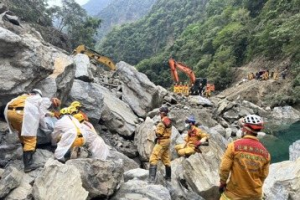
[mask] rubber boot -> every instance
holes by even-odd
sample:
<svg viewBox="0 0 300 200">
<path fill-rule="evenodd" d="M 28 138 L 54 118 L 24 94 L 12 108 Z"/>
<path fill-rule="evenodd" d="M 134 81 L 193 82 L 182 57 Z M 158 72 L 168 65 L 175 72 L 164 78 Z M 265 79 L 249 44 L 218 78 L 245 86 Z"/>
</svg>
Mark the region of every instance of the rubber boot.
<svg viewBox="0 0 300 200">
<path fill-rule="evenodd" d="M 24 151 L 23 154 L 24 170 L 25 173 L 29 172 L 38 168 L 38 166 L 33 163 L 33 157 L 34 151 Z"/>
<path fill-rule="evenodd" d="M 155 181 L 157 166 L 155 165 L 150 165 L 149 170 L 149 178 L 148 183 L 152 184 L 156 182 Z"/>
<path fill-rule="evenodd" d="M 166 175 L 165 178 L 166 181 L 171 181 L 171 167 L 169 166 L 165 166 Z"/>
</svg>

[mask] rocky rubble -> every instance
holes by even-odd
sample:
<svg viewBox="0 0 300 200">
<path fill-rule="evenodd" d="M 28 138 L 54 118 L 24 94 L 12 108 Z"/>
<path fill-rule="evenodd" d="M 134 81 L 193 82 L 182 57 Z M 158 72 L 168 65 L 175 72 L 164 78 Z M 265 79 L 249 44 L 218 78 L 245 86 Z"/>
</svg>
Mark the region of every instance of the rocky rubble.
<svg viewBox="0 0 300 200">
<path fill-rule="evenodd" d="M 64 164 L 53 159 L 53 153 L 50 145 L 38 148 L 35 154 L 35 162 L 41 167 L 25 175 L 23 171 L 21 146 L 16 135 L 9 135 L 5 120 L 0 121 L 0 199 L 22 199 L 26 200 L 37 199 L 113 199 L 136 200 L 140 199 L 157 200 L 179 199 L 184 200 L 215 199 L 219 198 L 218 187 L 218 168 L 227 143 L 240 136 L 239 131 L 238 119 L 248 114 L 258 114 L 267 119 L 275 115 L 280 118 L 285 118 L 291 114 L 295 120 L 300 118 L 300 113 L 292 108 L 283 108 L 265 109 L 250 102 L 238 99 L 232 100 L 220 97 L 215 97 L 208 99 L 197 96 L 186 97 L 169 92 L 163 88 L 152 83 L 147 77 L 125 62 L 117 62 L 117 72 L 111 72 L 89 63 L 86 56 L 79 54 L 74 57 L 63 51 L 47 43 L 31 29 L 24 27 L 22 31 L 7 26 L 0 20 L 0 63 L 1 67 L 0 82 L 3 86 L 0 90 L 0 106 L 3 107 L 11 98 L 35 88 L 40 88 L 47 97 L 57 97 L 61 99 L 64 107 L 74 100 L 81 101 L 87 114 L 94 125 L 98 133 L 110 147 L 110 155 L 106 162 L 89 158 L 87 154 L 81 158 L 68 161 Z M 168 185 L 164 180 L 164 166 L 159 166 L 156 185 L 147 184 L 148 169 L 148 162 L 154 143 L 155 136 L 154 129 L 159 119 L 158 115 L 158 109 L 163 103 L 171 109 L 169 115 L 173 123 L 171 148 L 172 156 L 172 181 Z M 274 199 L 275 195 L 281 199 L 299 199 L 300 190 L 299 181 L 299 160 L 294 153 L 290 161 L 272 164 L 269 176 L 266 181 L 265 190 L 267 199 Z M 201 147 L 202 153 L 197 153 L 187 158 L 179 158 L 174 150 L 174 145 L 182 143 L 185 133 L 184 124 L 185 116 L 194 115 L 200 127 L 210 134 L 210 145 Z M 292 148 L 297 150 L 297 143 Z"/>
</svg>

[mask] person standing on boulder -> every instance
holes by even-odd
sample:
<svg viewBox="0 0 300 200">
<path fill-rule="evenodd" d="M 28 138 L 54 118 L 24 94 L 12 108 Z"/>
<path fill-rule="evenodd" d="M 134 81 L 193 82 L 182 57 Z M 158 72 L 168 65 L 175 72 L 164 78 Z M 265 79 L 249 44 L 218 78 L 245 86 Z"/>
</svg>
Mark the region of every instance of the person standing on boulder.
<svg viewBox="0 0 300 200">
<path fill-rule="evenodd" d="M 262 186 L 269 172 L 270 159 L 270 155 L 266 148 L 261 144 L 257 138 L 257 133 L 263 129 L 263 121 L 261 117 L 256 115 L 247 115 L 242 121 L 243 133 L 245 134 L 243 138 L 230 143 L 227 148 L 221 162 L 219 174 L 220 176 L 220 183 L 219 190 L 222 194 L 220 200 L 234 200 L 238 199 L 245 200 L 262 200 Z"/>
<path fill-rule="evenodd" d="M 40 121 L 44 118 L 49 111 L 47 110 L 53 102 L 48 98 L 42 98 L 42 94 L 41 90 L 37 89 L 33 89 L 30 93 L 23 94 L 13 99 L 7 104 L 4 112 L 5 118 L 9 125 L 9 129 L 10 133 L 16 132 L 22 144 L 23 148 L 23 153 L 24 171 L 27 172 L 32 171 L 38 167 L 33 163 L 33 155 L 35 151 L 36 147 L 37 139 L 37 132 L 39 125 Z"/>
<path fill-rule="evenodd" d="M 161 119 L 161 120 L 156 127 L 156 131 L 155 132 L 157 137 L 156 139 L 156 143 L 150 157 L 149 179 L 149 183 L 153 184 L 155 181 L 157 166 L 158 161 L 161 160 L 165 166 L 166 175 L 165 178 L 167 181 L 171 181 L 171 174 L 170 143 L 170 139 L 172 131 L 172 125 L 171 121 L 168 117 L 167 115 L 169 111 L 167 107 L 163 106 L 159 108 L 159 112 Z"/>
</svg>

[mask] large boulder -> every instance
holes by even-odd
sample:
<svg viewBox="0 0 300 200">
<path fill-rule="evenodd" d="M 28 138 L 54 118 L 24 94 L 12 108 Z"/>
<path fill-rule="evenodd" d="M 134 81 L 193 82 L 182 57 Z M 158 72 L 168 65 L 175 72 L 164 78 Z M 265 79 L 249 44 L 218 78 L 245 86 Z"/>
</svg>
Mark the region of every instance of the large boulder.
<svg viewBox="0 0 300 200">
<path fill-rule="evenodd" d="M 76 79 L 79 79 L 86 82 L 92 82 L 94 78 L 93 77 L 93 73 L 92 75 L 90 60 L 88 56 L 84 54 L 78 54 L 74 56 L 74 63 L 76 67 L 75 76 Z"/>
<path fill-rule="evenodd" d="M 298 159 L 299 157 L 300 159 L 300 140 L 298 140 L 295 142 L 291 145 L 290 144 L 289 151 L 289 159 L 290 161 L 294 161 Z"/>
<path fill-rule="evenodd" d="M 16 188 L 17 187 L 21 184 L 22 177 L 24 173 L 19 171 L 18 169 L 12 166 L 10 166 L 6 168 L 1 176 L 0 183 L 0 199 L 1 199 L 11 192 L 11 190 Z"/>
<path fill-rule="evenodd" d="M 54 68 L 54 60 L 53 56 L 58 50 L 50 45 L 46 45 L 38 38 L 33 35 L 29 34 L 14 33 L 5 28 L 0 27 L 0 52 L 1 62 L 0 66 L 1 70 L 0 79 L 0 83 L 2 87 L 0 89 L 0 105 L 4 104 L 14 97 L 20 94 L 20 93 L 27 92 L 36 86 L 36 84 L 44 79 L 53 72 Z"/>
<path fill-rule="evenodd" d="M 58 53 L 53 54 L 54 64 L 54 70 L 52 74 L 51 74 L 46 78 L 37 84 L 37 87 L 41 89 L 43 93 L 43 95 L 50 98 L 51 97 L 59 97 L 64 103 L 67 98 L 72 86 L 74 78 L 74 73 L 75 73 L 73 61 L 72 57 L 69 56 L 60 52 L 56 52 Z"/>
<path fill-rule="evenodd" d="M 17 200 L 15 199 L 22 200 L 31 200 L 32 198 L 32 188 L 31 183 L 35 180 L 27 174 L 24 174 L 21 181 L 20 185 L 9 193 L 10 194 L 5 197 L 6 200 Z"/>
<path fill-rule="evenodd" d="M 274 107 L 273 111 L 272 112 L 272 117 L 278 119 L 300 119 L 300 112 L 292 107 L 290 106 L 286 106 L 282 107 Z"/>
<path fill-rule="evenodd" d="M 80 171 L 83 186 L 89 193 L 89 197 L 93 198 L 97 197 L 98 198 L 107 198 L 112 195 L 123 178 L 123 162 L 119 162 L 118 160 L 114 161 L 110 160 L 104 161 L 92 159 L 73 159 L 75 160 L 70 160 L 65 163 L 69 166 L 74 166 Z"/>
<path fill-rule="evenodd" d="M 184 183 L 186 189 L 193 191 L 205 199 L 217 199 L 219 196 L 217 185 L 219 178 L 218 171 L 222 156 L 224 152 L 223 147 L 221 147 L 218 141 L 213 137 L 223 137 L 221 136 L 215 136 L 213 135 L 209 142 L 209 146 L 201 147 L 202 153 L 196 153 L 192 155 L 188 158 L 178 158 L 172 161 L 172 168 L 174 167 L 174 172 L 172 175 L 174 179 L 180 181 L 182 185 Z M 173 165 L 176 163 L 177 167 Z"/>
<path fill-rule="evenodd" d="M 23 155 L 21 144 L 17 135 L 18 134 L 10 134 L 8 130 L 8 124 L 4 122 L 0 121 L 0 167 L 5 167 L 10 161 L 20 159 L 22 158 L 22 153 Z"/>
<path fill-rule="evenodd" d="M 104 107 L 104 98 L 101 92 L 102 87 L 97 84 L 93 83 L 89 83 L 81 81 L 82 80 L 75 79 L 71 89 L 67 103 L 68 103 L 68 105 L 73 101 L 80 101 L 83 105 L 83 110 L 88 116 L 90 120 L 97 123 L 100 120 L 103 107 Z"/>
<path fill-rule="evenodd" d="M 265 194 L 265 199 L 268 200 L 288 200 L 286 199 L 292 200 L 296 200 L 300 199 L 300 159 L 295 160 L 297 161 L 287 161 L 271 164 L 268 177 L 266 179 L 264 183 L 263 190 Z"/>
<path fill-rule="evenodd" d="M 154 122 L 151 118 L 147 117 L 144 123 L 143 123 L 137 127 L 134 141 L 137 147 L 140 157 L 141 161 L 149 161 L 149 158 L 151 154 L 152 150 L 154 146 L 154 141 L 156 137 L 155 134 L 155 126 Z"/>
<path fill-rule="evenodd" d="M 161 185 L 148 185 L 147 182 L 139 180 L 129 180 L 129 181 L 122 184 L 120 188 L 116 193 L 111 199 L 112 200 L 121 200 L 119 199 L 126 200 L 142 200 L 140 199 L 147 200 L 171 200 L 171 197 L 168 190 L 164 187 Z"/>
<path fill-rule="evenodd" d="M 81 178 L 79 171 L 75 166 L 71 165 L 65 165 L 58 162 L 52 159 L 49 159 L 40 175 L 36 178 L 34 182 L 32 196 L 33 194 L 34 199 L 39 200 L 50 200 L 55 199 L 68 200 L 72 199 L 73 200 L 84 200 L 88 197 L 88 192 L 83 188 Z"/>
<path fill-rule="evenodd" d="M 131 108 L 125 103 L 119 99 L 114 96 L 109 90 L 102 86 L 98 86 L 97 89 L 98 87 L 99 92 L 103 95 L 104 99 L 103 101 L 104 105 L 102 109 L 101 121 L 103 121 L 108 129 L 112 132 L 117 133 L 121 135 L 126 137 L 130 137 L 133 135 L 137 125 L 136 124 L 138 123 L 138 119 L 136 115 L 132 112 Z"/>
<path fill-rule="evenodd" d="M 125 101 L 138 116 L 145 118 L 148 112 L 155 108 L 160 106 L 163 100 L 159 93 L 160 90 L 150 81 L 146 75 L 137 71 L 136 68 L 122 61 L 122 62 L 117 63 L 117 69 L 116 73 L 118 73 L 119 77 L 122 82 L 122 100 Z"/>
</svg>

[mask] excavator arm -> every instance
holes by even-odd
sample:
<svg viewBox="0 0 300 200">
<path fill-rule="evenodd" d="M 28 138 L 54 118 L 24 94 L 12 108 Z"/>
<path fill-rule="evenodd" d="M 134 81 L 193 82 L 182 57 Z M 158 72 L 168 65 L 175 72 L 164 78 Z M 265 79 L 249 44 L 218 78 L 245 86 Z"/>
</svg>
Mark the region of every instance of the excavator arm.
<svg viewBox="0 0 300 200">
<path fill-rule="evenodd" d="M 184 64 L 180 62 L 176 62 L 173 58 L 169 59 L 169 65 L 171 70 L 171 74 L 175 82 L 178 83 L 179 81 L 178 72 L 177 74 L 177 69 L 178 69 L 185 73 L 190 79 L 190 83 L 193 84 L 195 83 L 196 78 L 194 72 L 189 67 Z"/>
<path fill-rule="evenodd" d="M 101 55 L 97 52 L 93 50 L 88 48 L 84 45 L 79 45 L 75 50 L 74 48 L 73 54 L 75 55 L 79 53 L 81 53 L 85 54 L 91 59 L 95 60 L 100 63 L 107 66 L 108 67 L 112 70 L 116 70 L 116 67 L 113 61 L 109 58 Z"/>
</svg>

